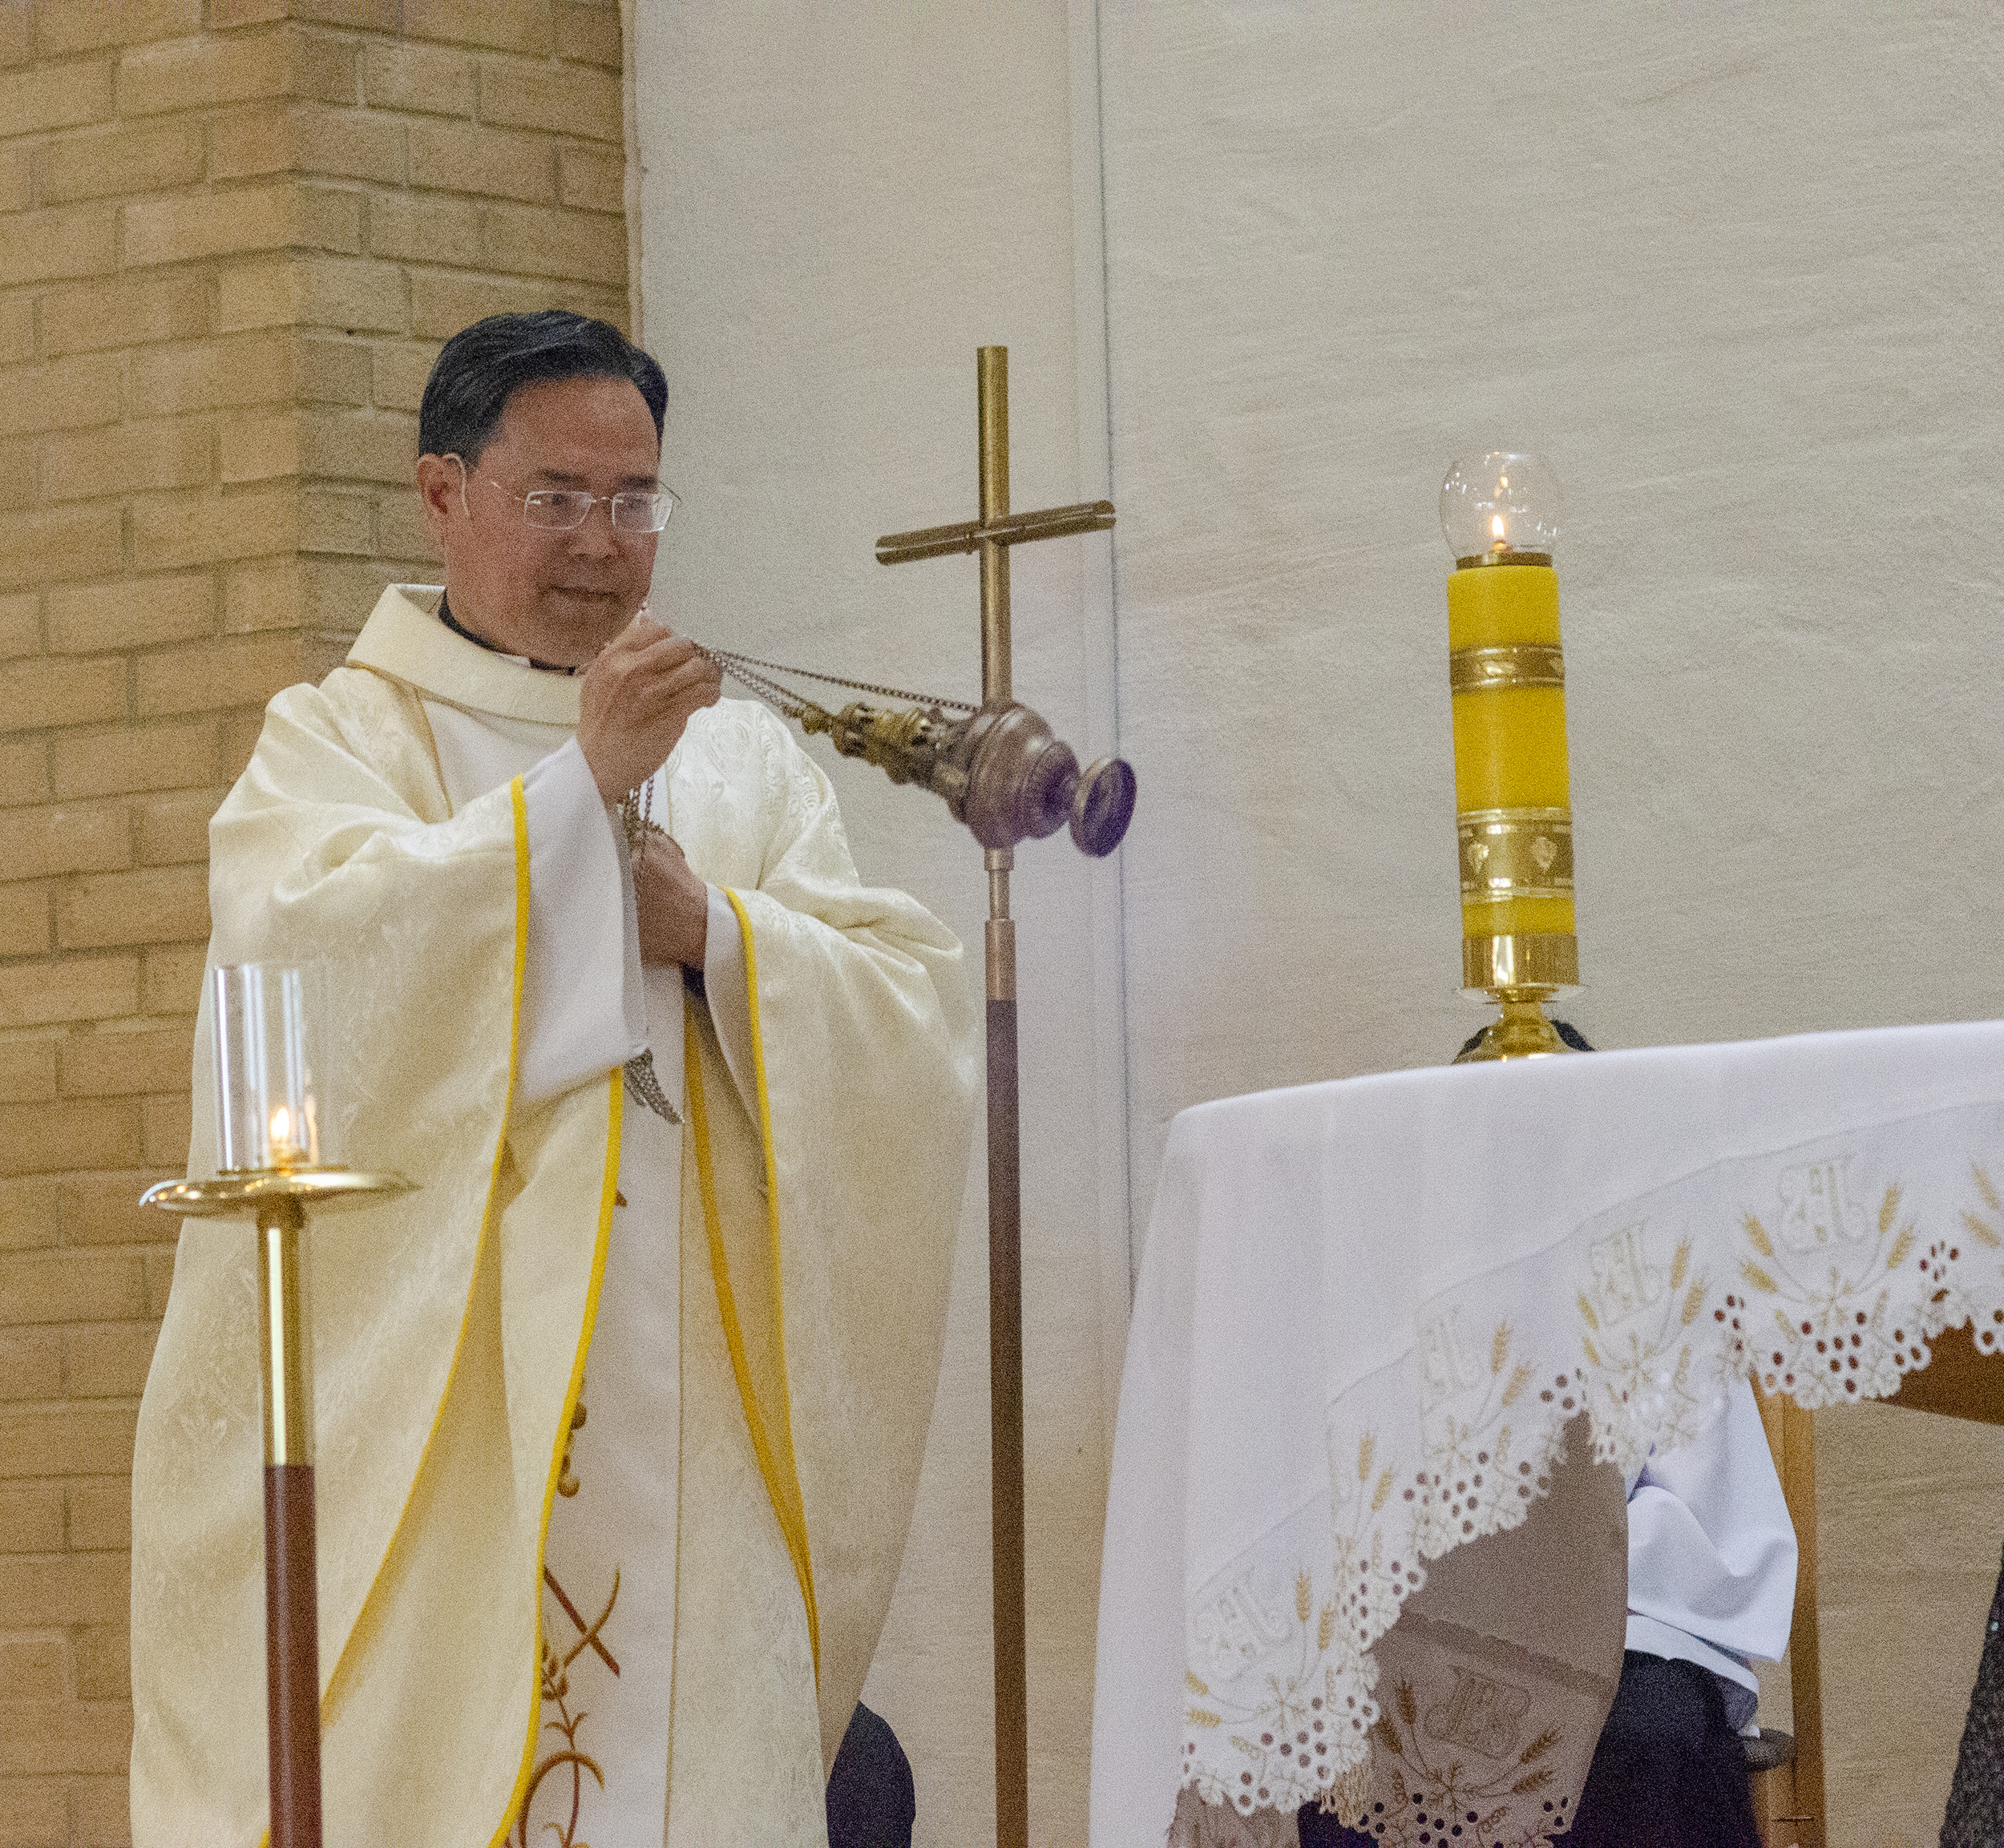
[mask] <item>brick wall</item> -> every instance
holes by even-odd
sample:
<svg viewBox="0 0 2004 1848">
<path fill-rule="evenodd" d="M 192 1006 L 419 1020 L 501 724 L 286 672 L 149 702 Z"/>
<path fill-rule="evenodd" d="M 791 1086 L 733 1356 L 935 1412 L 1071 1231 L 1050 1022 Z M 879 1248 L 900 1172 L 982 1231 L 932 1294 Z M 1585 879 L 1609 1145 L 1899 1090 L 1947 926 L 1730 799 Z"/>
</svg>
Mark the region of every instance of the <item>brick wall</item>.
<svg viewBox="0 0 2004 1848">
<path fill-rule="evenodd" d="M 544 0 L 0 0 L 0 1848 L 127 1842 L 128 1467 L 137 1402 L 171 1275 L 173 1227 L 136 1211 L 140 1188 L 183 1168 L 192 1026 L 206 932 L 206 821 L 250 751 L 268 696 L 333 662 L 386 581 L 433 574 L 409 488 L 419 390 L 442 338 L 485 312 L 556 304 L 627 320 L 618 6 Z"/>
</svg>

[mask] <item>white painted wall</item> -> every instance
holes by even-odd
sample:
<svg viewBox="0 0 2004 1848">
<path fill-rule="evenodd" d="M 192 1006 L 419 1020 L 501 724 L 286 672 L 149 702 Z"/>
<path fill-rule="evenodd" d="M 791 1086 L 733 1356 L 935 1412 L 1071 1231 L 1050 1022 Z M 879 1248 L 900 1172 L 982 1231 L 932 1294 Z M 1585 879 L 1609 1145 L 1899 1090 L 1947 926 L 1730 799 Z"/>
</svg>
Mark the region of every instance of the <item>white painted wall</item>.
<svg viewBox="0 0 2004 1848">
<path fill-rule="evenodd" d="M 643 334 L 670 378 L 665 477 L 687 497 L 661 551 L 656 604 L 696 636 L 756 656 L 944 695 L 980 698 L 978 570 L 971 558 L 880 568 L 872 557 L 877 535 L 972 518 L 977 510 L 976 347 L 1010 347 L 1014 506 L 1023 510 L 1105 493 L 1104 340 L 1077 334 L 1100 323 L 1097 136 L 1073 137 L 1074 86 L 1091 104 L 1090 33 L 1076 62 L 1065 0 L 993 0 L 951 6 L 732 8 L 648 2 L 628 20 L 638 155 Z M 1013 892 L 1020 960 L 1033 1818 L 1038 1841 L 1082 1841 L 1099 1541 L 1126 1296 L 1127 1209 L 1115 868 L 1093 868 L 1062 838 L 1020 849 Z M 945 1366 L 911 1540 L 866 1700 L 891 1721 L 915 1765 L 923 1842 L 943 1846 L 993 1834 L 985 1169 L 978 1156 L 960 1249 Z M 1109 542 L 1097 537 L 1018 548 L 1013 563 L 1016 690 L 1085 757 L 1110 747 L 1113 720 Z M 986 891 L 979 847 L 939 803 L 814 744 L 834 777 L 864 876 L 916 891 L 961 933 L 980 983 Z"/>
<path fill-rule="evenodd" d="M 665 551 L 663 590 L 697 632 L 785 659 L 850 664 L 945 691 L 974 684 L 972 566 L 874 567 L 873 536 L 972 509 L 972 347 L 1012 346 L 1019 506 L 1097 492 L 1109 382 L 1114 599 L 1088 545 L 1018 555 L 1019 684 L 1069 736 L 1119 734 L 1142 792 L 1119 884 L 1050 847 L 1024 854 L 1026 950 L 1038 1839 L 1081 1839 L 1088 1642 L 1107 1400 L 1097 1369 L 1120 1330 L 1121 1011 L 1134 1228 L 1143 1226 L 1170 1116 L 1202 1098 L 1444 1059 L 1480 1017 L 1461 1000 L 1438 482 L 1451 456 L 1509 442 L 1549 456 L 1570 502 L 1562 551 L 1586 993 L 1570 1011 L 1598 1042 L 1630 1045 L 1999 1014 L 2004 442 L 1998 355 L 2004 176 L 1996 149 L 2004 17 L 1986 5 L 1424 7 L 1220 0 L 730 9 L 644 3 L 635 32 L 647 332 L 673 379 L 669 476 L 691 498 Z M 914 1745 L 927 1841 L 969 1839 L 988 1814 L 981 1288 L 971 1221 L 932 1468 L 874 1695 Z M 972 937 L 980 915 L 974 854 L 936 805 L 845 765 L 841 785 L 865 861 L 935 898 Z M 1946 1777 L 1941 1737 L 1873 1764 L 1871 1820 L 1833 1757 L 1834 1842 L 1921 1838 Z M 1900 1622 L 1953 1639 L 1981 1612 L 1908 1605 Z M 1872 1447 L 1843 1443 L 1832 1459 L 1863 1481 Z"/>
</svg>

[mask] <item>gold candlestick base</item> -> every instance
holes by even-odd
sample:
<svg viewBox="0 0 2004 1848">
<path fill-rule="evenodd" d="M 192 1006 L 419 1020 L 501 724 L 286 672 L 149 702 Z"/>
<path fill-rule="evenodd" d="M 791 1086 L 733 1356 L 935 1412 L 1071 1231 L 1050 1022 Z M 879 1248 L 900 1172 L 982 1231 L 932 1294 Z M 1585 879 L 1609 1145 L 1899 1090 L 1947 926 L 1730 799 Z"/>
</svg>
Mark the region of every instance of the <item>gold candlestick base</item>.
<svg viewBox="0 0 2004 1848">
<path fill-rule="evenodd" d="M 1502 1015 L 1458 1055 L 1454 1063 L 1474 1063 L 1560 1054 L 1574 1051 L 1543 1013 L 1543 1005 L 1578 982 L 1577 938 L 1571 934 L 1534 933 L 1464 938 L 1464 986 L 1484 991 L 1501 1004 Z"/>
</svg>

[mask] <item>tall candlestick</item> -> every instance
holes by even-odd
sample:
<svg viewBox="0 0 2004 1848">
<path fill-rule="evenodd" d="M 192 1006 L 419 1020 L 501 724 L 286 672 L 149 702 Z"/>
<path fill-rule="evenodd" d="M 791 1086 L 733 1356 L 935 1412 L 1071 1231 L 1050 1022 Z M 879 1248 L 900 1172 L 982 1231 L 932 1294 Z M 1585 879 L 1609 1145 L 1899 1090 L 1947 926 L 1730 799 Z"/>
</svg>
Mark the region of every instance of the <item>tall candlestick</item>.
<svg viewBox="0 0 2004 1848">
<path fill-rule="evenodd" d="M 1540 1003 L 1578 979 L 1571 823 L 1558 583 L 1551 559 L 1558 531 L 1558 487 L 1549 466 L 1532 455 L 1493 451 L 1472 464 L 1455 463 L 1442 488 L 1440 516 L 1456 566 L 1447 586 L 1465 983 L 1501 1001 L 1505 1019 L 1469 1057 L 1491 1059 L 1562 1049 Z"/>
</svg>

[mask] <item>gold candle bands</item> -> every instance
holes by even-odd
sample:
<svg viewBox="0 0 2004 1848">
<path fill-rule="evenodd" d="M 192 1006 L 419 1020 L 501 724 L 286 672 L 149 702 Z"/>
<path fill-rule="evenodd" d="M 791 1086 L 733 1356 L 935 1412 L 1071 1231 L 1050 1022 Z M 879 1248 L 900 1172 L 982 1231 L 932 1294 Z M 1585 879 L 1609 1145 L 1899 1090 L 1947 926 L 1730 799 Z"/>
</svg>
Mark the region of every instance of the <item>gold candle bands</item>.
<svg viewBox="0 0 2004 1848">
<path fill-rule="evenodd" d="M 1546 555 L 1497 551 L 1460 560 L 1448 583 L 1450 668 L 1463 910 L 1465 985 L 1471 987 L 1563 987 L 1577 983 L 1570 791 L 1557 576 Z"/>
</svg>

